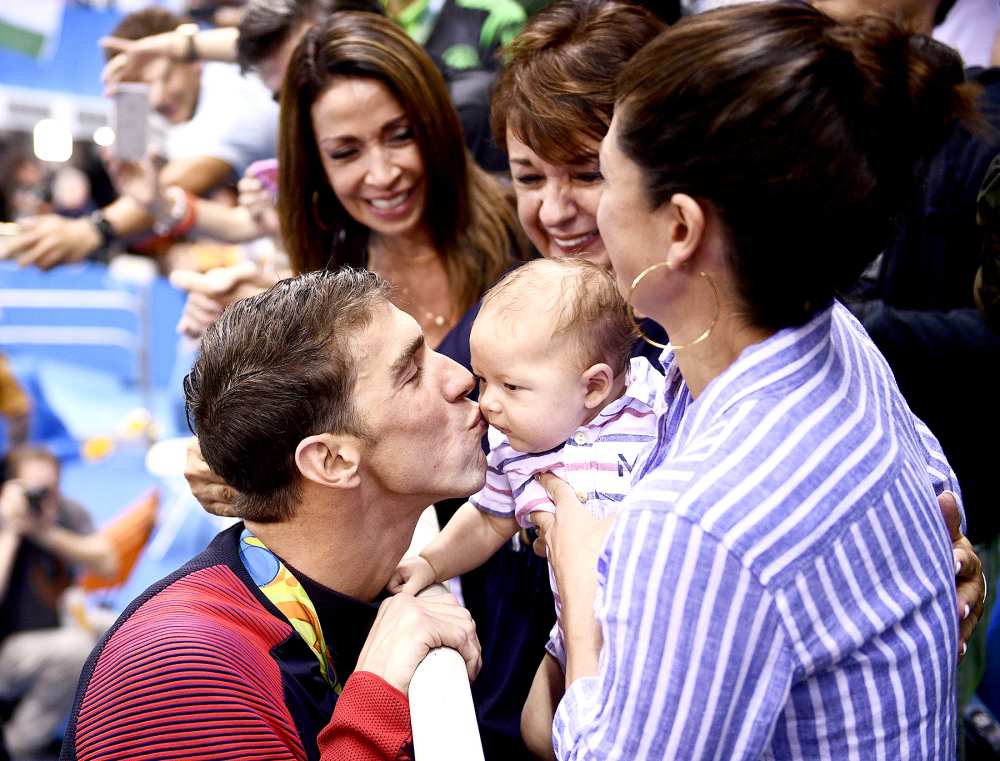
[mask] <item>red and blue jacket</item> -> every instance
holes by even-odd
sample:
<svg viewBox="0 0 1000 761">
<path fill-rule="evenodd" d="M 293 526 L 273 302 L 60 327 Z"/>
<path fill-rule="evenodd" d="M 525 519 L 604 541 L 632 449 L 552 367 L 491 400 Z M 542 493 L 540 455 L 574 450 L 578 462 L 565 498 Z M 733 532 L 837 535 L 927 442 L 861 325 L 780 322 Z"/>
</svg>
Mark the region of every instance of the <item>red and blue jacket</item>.
<svg viewBox="0 0 1000 761">
<path fill-rule="evenodd" d="M 149 588 L 126 609 L 91 655 L 83 671 L 60 758 L 64 761 L 255 759 L 309 761 L 405 759 L 413 758 L 407 697 L 372 673 L 356 672 L 347 679 L 339 696 L 322 677 L 317 659 L 281 613 L 257 588 L 238 557 L 242 523 L 220 533 L 206 550 L 177 571 Z M 341 655 L 352 671 L 358 652 Z"/>
</svg>

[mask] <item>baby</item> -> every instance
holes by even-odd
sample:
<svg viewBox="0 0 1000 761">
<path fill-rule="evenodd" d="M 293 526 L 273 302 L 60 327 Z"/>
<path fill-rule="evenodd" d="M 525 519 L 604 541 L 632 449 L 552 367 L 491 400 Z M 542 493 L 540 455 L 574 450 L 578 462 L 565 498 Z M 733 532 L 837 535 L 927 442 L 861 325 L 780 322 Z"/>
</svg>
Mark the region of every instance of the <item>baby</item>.
<svg viewBox="0 0 1000 761">
<path fill-rule="evenodd" d="M 486 294 L 470 335 L 472 368 L 478 379 L 480 408 L 489 425 L 490 450 L 485 487 L 464 505 L 419 556 L 402 561 L 389 584 L 390 591 L 416 592 L 435 581 L 444 581 L 481 565 L 523 527 L 532 526 L 531 512 L 555 510 L 535 475 L 550 471 L 570 484 L 585 507 L 598 519 L 614 513 L 656 442 L 655 402 L 663 379 L 644 358 L 628 360 L 635 339 L 622 298 L 611 275 L 588 261 L 570 259 L 533 261 L 512 272 Z M 566 658 L 559 621 L 560 603 L 550 568 L 557 618 L 522 716 L 522 731 L 526 742 L 551 752 L 551 721 L 563 684 Z"/>
</svg>

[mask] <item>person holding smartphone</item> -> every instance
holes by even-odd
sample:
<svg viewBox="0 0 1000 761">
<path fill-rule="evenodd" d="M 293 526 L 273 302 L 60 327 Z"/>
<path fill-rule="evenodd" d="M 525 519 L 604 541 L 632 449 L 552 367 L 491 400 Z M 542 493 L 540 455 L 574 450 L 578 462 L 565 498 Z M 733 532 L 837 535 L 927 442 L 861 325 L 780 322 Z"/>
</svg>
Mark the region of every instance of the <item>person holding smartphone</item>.
<svg viewBox="0 0 1000 761">
<path fill-rule="evenodd" d="M 202 62 L 193 57 L 178 61 L 165 55 L 151 58 L 128 79 L 148 86 L 149 106 L 168 122 L 165 151 L 169 161 L 157 171 L 163 187 L 175 185 L 194 195 L 205 194 L 225 181 L 238 178 L 253 161 L 276 155 L 277 107 L 265 86 L 255 79 L 242 76 L 236 65 L 217 62 Z M 153 230 L 156 218 L 127 195 L 87 217 L 74 220 L 50 213 L 19 220 L 19 234 L 8 240 L 0 257 L 45 269 L 80 260 L 121 240 L 139 237 L 152 232 L 165 232 L 176 238 L 191 228 L 184 217 L 175 220 L 167 229 Z M 117 38 L 139 39 L 179 28 L 182 19 L 160 8 L 150 8 L 127 15 L 112 32 Z"/>
</svg>

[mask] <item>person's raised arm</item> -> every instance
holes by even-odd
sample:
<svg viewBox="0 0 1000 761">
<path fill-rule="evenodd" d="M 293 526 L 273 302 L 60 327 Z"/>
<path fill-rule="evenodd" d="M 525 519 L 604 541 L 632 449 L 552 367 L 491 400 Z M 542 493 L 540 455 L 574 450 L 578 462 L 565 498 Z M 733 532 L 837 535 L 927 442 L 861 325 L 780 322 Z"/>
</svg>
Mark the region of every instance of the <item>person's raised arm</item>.
<svg viewBox="0 0 1000 761">
<path fill-rule="evenodd" d="M 103 577 L 112 577 L 117 573 L 119 561 L 113 546 L 106 536 L 98 532 L 86 534 L 79 534 L 55 524 L 41 524 L 27 533 L 33 541 L 67 562 L 74 564 Z"/>
<path fill-rule="evenodd" d="M 41 514 L 34 514 L 29 511 L 27 499 L 24 489 L 18 481 L 7 481 L 0 493 L 0 533 L 7 533 L 29 538 L 36 544 L 46 549 L 67 563 L 77 565 L 102 576 L 114 576 L 118 567 L 118 558 L 112 545 L 104 535 L 90 531 L 83 533 L 67 529 L 59 525 L 56 520 L 60 509 L 59 498 L 55 496 L 43 500 Z M 11 540 L 7 539 L 0 547 L 0 582 L 4 582 L 3 549 Z M 5 583 L 0 583 L 0 589 L 5 588 Z M 9 567 L 6 571 L 9 578 Z"/>
<path fill-rule="evenodd" d="M 138 161 L 107 160 L 107 168 L 121 196 L 130 198 L 142 207 L 156 222 L 154 229 L 158 226 L 170 227 L 176 221 L 172 218 L 179 203 L 182 208 L 192 205 L 191 209 L 183 208 L 183 216 L 191 215 L 191 226 L 199 232 L 222 241 L 237 243 L 248 241 L 267 234 L 255 220 L 252 211 L 242 206 L 235 207 L 197 197 L 179 185 L 164 185 L 162 179 L 167 168 L 159 157 L 148 157 Z"/>
<path fill-rule="evenodd" d="M 150 231 L 154 222 L 153 216 L 139 203 L 127 196 L 122 196 L 99 212 L 104 222 L 91 218 L 72 219 L 53 214 L 27 218 L 18 222 L 19 232 L 5 244 L 0 259 L 12 259 L 22 266 L 33 266 L 46 269 L 62 264 L 80 261 L 113 239 L 134 236 Z M 226 179 L 232 172 L 231 165 L 211 155 L 169 162 L 161 170 L 160 181 L 163 185 L 177 185 L 195 195 L 206 192 Z"/>
<path fill-rule="evenodd" d="M 239 34 L 236 28 L 219 28 L 217 29 L 199 30 L 190 35 L 184 32 L 175 30 L 134 40 L 110 36 L 102 38 L 99 43 L 106 54 L 113 55 L 102 71 L 102 79 L 106 87 L 112 87 L 119 82 L 136 80 L 142 68 L 153 59 L 164 56 L 176 61 L 189 61 L 193 50 L 195 60 L 209 61 L 236 62 L 236 47 Z"/>
<path fill-rule="evenodd" d="M 22 532 L 26 522 L 27 504 L 22 490 L 9 481 L 0 488 L 0 601 L 2 601 L 6 596 L 15 557 L 21 542 Z"/>
</svg>

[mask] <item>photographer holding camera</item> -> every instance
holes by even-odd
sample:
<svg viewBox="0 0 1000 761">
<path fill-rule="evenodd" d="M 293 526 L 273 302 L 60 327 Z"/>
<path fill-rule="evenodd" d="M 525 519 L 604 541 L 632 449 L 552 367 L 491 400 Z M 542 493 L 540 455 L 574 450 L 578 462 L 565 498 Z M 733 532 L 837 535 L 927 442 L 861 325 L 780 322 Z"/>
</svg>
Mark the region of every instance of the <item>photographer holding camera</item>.
<svg viewBox="0 0 1000 761">
<path fill-rule="evenodd" d="M 94 532 L 90 517 L 81 505 L 61 496 L 59 489 L 60 462 L 46 449 L 23 446 L 13 449 L 7 459 L 8 480 L 0 490 L 0 700 L 17 702 L 9 721 L 2 727 L 4 741 L 13 758 L 27 757 L 45 749 L 68 714 L 82 667 L 95 642 L 95 635 L 59 615 L 62 596 L 72 582 L 75 566 L 109 577 L 117 571 L 117 556 L 107 539 Z"/>
</svg>

